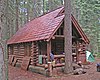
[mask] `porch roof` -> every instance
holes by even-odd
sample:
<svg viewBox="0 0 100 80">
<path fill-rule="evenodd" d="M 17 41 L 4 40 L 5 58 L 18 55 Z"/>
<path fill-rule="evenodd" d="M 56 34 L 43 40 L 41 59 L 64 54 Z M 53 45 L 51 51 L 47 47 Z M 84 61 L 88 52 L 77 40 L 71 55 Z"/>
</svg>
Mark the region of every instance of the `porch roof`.
<svg viewBox="0 0 100 80">
<path fill-rule="evenodd" d="M 32 20 L 24 25 L 24 26 L 17 31 L 16 34 L 11 37 L 7 42 L 7 44 L 14 44 L 16 43 L 27 42 L 41 40 L 50 40 L 50 39 L 60 26 L 62 23 L 64 19 L 64 14 L 60 15 L 59 16 L 60 11 L 61 13 L 63 9 L 64 11 L 64 7 L 61 7 L 57 9 L 42 16 Z M 72 17 L 72 21 L 78 31 L 82 37 L 85 42 L 89 43 L 89 41 L 87 37 L 84 33 L 82 29 L 81 28 L 78 23 L 72 15 L 71 19 Z"/>
</svg>

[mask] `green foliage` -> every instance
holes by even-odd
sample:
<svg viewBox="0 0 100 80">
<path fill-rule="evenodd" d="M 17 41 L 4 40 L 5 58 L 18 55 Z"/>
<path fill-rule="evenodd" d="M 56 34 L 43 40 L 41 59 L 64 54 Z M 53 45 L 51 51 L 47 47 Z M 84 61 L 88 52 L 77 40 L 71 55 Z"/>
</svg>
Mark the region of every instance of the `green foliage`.
<svg viewBox="0 0 100 80">
<path fill-rule="evenodd" d="M 79 12 L 78 17 L 79 15 L 78 20 L 79 22 L 84 30 L 84 31 L 89 38 L 90 40 L 90 44 L 92 47 L 90 48 L 93 48 L 94 52 L 98 52 L 98 51 L 100 48 L 98 48 L 100 45 L 99 46 L 100 41 L 98 40 L 100 37 L 100 24 L 98 20 L 100 17 L 100 0 L 73 0 L 73 5 L 74 3 L 76 10 L 77 8 Z"/>
<path fill-rule="evenodd" d="M 44 13 L 56 8 L 59 6 L 61 6 L 63 4 L 63 0 L 10 0 L 8 1 L 8 5 L 7 10 L 8 10 L 7 14 L 7 18 L 6 16 L 7 20 L 8 29 L 7 32 L 8 38 L 15 34 L 17 30 L 23 26 L 24 24 L 33 19 L 44 14 Z M 52 9 L 49 8 L 53 7 L 52 8 Z M 50 3 L 52 4 L 49 4 Z"/>
<path fill-rule="evenodd" d="M 32 19 L 39 16 L 44 14 L 44 13 L 56 8 L 62 5 L 64 0 L 9 0 L 8 5 L 9 5 L 8 7 L 8 11 L 9 11 L 7 15 L 8 17 L 8 24 L 10 29 L 8 29 L 9 36 L 10 34 L 11 36 L 11 31 L 13 35 L 16 31 L 15 32 L 16 23 L 16 19 L 18 19 L 18 25 L 20 29 L 20 26 L 26 23 Z M 98 52 L 99 49 L 100 51 L 100 24 L 98 20 L 100 17 L 100 0 L 73 0 L 72 3 L 73 3 L 72 5 L 74 9 L 72 11 L 76 13 L 76 15 L 75 15 L 82 27 L 87 36 L 89 37 L 90 41 L 91 48 L 92 48 L 94 52 Z M 18 10 L 16 11 L 16 5 L 18 8 Z M 15 13 L 18 11 L 18 16 L 16 16 L 17 14 Z"/>
<path fill-rule="evenodd" d="M 100 58 L 100 53 L 97 53 L 97 57 Z"/>
</svg>

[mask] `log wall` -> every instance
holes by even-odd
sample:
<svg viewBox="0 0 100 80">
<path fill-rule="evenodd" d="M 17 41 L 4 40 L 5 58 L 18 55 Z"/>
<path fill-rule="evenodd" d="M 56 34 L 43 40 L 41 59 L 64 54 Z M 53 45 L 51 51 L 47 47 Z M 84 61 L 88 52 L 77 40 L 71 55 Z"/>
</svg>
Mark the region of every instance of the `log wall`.
<svg viewBox="0 0 100 80">
<path fill-rule="evenodd" d="M 15 55 L 15 56 L 17 59 L 17 63 L 21 63 L 20 64 L 22 63 L 22 59 L 24 56 L 28 56 L 32 58 L 31 59 L 30 65 L 32 65 L 36 66 L 38 63 L 38 57 L 40 53 L 39 52 L 43 55 L 47 54 L 47 50 L 46 46 L 47 48 L 47 43 L 46 42 L 42 42 L 41 45 L 41 49 L 40 48 L 39 46 L 39 42 L 35 41 L 35 42 L 24 43 L 9 45 L 8 48 L 8 54 L 11 55 Z M 64 43 L 63 39 L 56 39 L 58 40 L 54 39 L 56 40 L 52 40 L 52 46 L 51 46 L 53 51 L 54 49 L 57 56 L 58 55 L 65 50 L 63 49 L 64 47 Z M 81 60 L 82 62 L 85 61 L 86 58 L 84 54 L 86 54 L 83 52 L 85 52 L 85 48 L 82 47 L 82 49 L 83 51 L 79 52 L 77 51 L 79 48 L 79 42 L 75 43 L 75 44 L 73 48 L 74 50 L 74 54 L 76 52 L 76 56 L 73 57 L 73 62 L 75 60 L 75 62 Z M 43 59 L 44 65 L 46 62 L 46 58 Z M 85 44 L 81 44 L 84 46 L 85 46 Z M 40 49 L 40 50 L 42 51 L 39 51 L 39 48 Z M 74 59 L 75 57 L 76 59 L 76 60 Z"/>
<path fill-rule="evenodd" d="M 32 42 L 31 51 L 31 63 L 29 64 L 36 66 L 36 65 L 38 62 L 38 54 L 39 56 L 38 49 L 38 42 L 36 41 L 37 42 Z"/>
<path fill-rule="evenodd" d="M 81 61 L 82 63 L 86 63 L 86 44 L 84 43 L 79 43 L 78 48 L 78 61 Z"/>
<path fill-rule="evenodd" d="M 16 43 L 14 46 L 13 44 L 13 55 L 17 55 L 18 53 L 18 47 Z"/>
<path fill-rule="evenodd" d="M 22 59 L 25 55 L 25 48 L 24 43 L 20 43 L 18 46 L 19 50 L 18 49 L 18 54 L 16 55 L 17 61 L 17 63 L 22 63 Z"/>
<path fill-rule="evenodd" d="M 9 45 L 7 51 L 8 49 L 8 55 L 11 55 L 12 53 L 11 45 L 10 47 Z"/>
</svg>

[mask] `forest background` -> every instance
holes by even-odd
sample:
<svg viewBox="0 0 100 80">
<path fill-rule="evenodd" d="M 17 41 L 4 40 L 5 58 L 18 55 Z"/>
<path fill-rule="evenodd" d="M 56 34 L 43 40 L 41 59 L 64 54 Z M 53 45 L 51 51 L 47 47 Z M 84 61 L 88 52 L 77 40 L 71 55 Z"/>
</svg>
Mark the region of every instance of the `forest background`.
<svg viewBox="0 0 100 80">
<path fill-rule="evenodd" d="M 7 39 L 8 39 L 13 35 L 14 35 L 19 28 L 20 28 L 26 23 L 37 17 L 47 13 L 48 12 L 53 10 L 63 5 L 64 3 L 64 1 L 62 0 L 8 0 L 7 3 L 3 3 L 6 4 L 3 6 L 7 8 L 4 9 L 6 9 L 6 13 L 4 15 L 2 12 L 1 18 L 1 22 L 5 22 L 6 28 L 6 33 L 7 33 L 5 37 Z M 72 0 L 72 13 L 76 18 L 80 24 L 83 29 L 85 33 L 88 37 L 90 41 L 90 48 L 94 53 L 98 53 L 99 55 L 100 51 L 100 0 Z M 2 30 L 3 32 L 3 29 Z"/>
<path fill-rule="evenodd" d="M 64 1 L 62 0 L 0 0 L 0 44 L 2 47 L 4 51 L 3 52 L 5 56 L 4 55 L 4 60 L 6 64 L 7 62 L 7 48 L 6 41 L 16 33 L 16 31 L 22 27 L 28 22 L 35 18 L 45 14 L 48 12 L 53 10 L 63 5 L 64 3 Z M 88 37 L 90 41 L 89 49 L 93 52 L 91 53 L 97 54 L 98 57 L 100 57 L 100 0 L 71 0 L 72 6 L 72 11 L 71 13 L 75 16 L 77 20 L 80 24 L 85 33 Z M 6 73 L 5 77 L 7 75 Z"/>
</svg>

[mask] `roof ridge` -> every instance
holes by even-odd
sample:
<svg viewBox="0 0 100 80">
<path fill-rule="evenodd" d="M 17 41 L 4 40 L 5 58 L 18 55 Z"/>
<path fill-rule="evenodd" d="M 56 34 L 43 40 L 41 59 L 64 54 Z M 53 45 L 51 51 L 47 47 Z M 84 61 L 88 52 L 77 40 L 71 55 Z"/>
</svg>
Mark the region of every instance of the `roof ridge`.
<svg viewBox="0 0 100 80">
<path fill-rule="evenodd" d="M 52 12 L 61 8 L 64 8 L 64 6 L 61 6 L 48 12 L 46 12 L 43 14 L 37 17 L 30 20 L 29 22 L 39 18 L 43 16 Z M 58 14 L 59 14 L 59 13 L 58 12 Z"/>
</svg>

